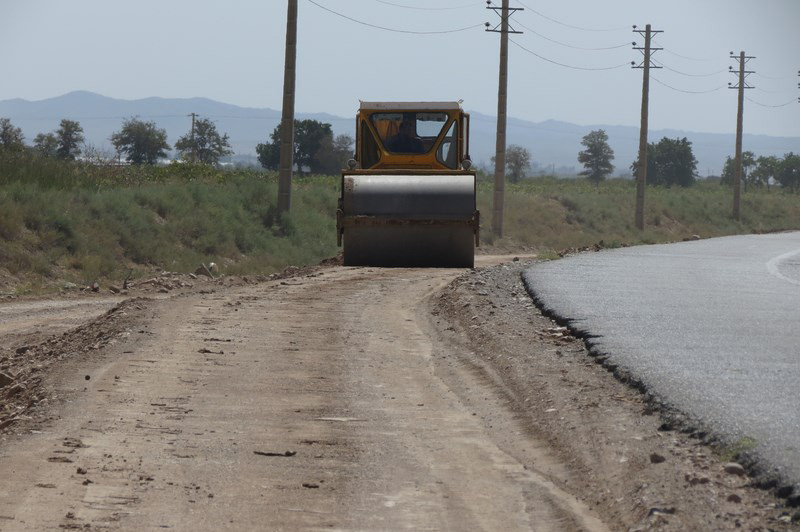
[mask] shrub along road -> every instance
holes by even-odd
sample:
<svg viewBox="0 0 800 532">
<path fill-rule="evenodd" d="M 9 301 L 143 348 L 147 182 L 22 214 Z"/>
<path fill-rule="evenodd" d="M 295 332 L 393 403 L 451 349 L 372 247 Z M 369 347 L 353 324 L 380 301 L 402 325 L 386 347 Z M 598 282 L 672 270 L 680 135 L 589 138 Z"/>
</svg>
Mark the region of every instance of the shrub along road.
<svg viewBox="0 0 800 532">
<path fill-rule="evenodd" d="M 471 271 L 327 267 L 256 284 L 205 283 L 160 299 L 131 298 L 109 310 L 97 304 L 98 319 L 54 337 L 44 330 L 35 345 L 27 334 L 25 348 L 0 358 L 0 366 L 21 381 L 1 388 L 0 398 L 8 402 L 10 386 L 23 386 L 30 408 L 5 427 L 0 445 L 0 530 L 38 530 L 54 528 L 213 530 L 549 530 L 553 531 L 790 529 L 791 514 L 767 493 L 748 486 L 748 479 L 727 472 L 706 447 L 684 435 L 664 430 L 643 399 L 590 360 L 581 344 L 536 311 L 520 283 L 520 261 Z M 34 355 L 59 361 L 16 373 L 15 367 Z M 10 335 L 4 345 L 15 348 L 21 338 Z M 484 267 L 505 259 L 481 257 Z"/>
</svg>

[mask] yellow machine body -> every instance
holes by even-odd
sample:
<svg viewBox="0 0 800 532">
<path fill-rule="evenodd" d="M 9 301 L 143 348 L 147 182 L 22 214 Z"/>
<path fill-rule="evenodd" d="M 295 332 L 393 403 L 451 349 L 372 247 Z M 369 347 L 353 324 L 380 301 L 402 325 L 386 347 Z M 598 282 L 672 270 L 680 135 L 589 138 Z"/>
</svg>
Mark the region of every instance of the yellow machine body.
<svg viewBox="0 0 800 532">
<path fill-rule="evenodd" d="M 339 245 L 343 246 L 344 264 L 351 265 L 473 267 L 474 249 L 479 242 L 479 213 L 476 207 L 476 173 L 470 170 L 468 133 L 469 117 L 456 102 L 362 102 L 356 120 L 356 139 L 355 158 L 342 174 L 341 191 L 337 213 L 337 236 Z"/>
</svg>

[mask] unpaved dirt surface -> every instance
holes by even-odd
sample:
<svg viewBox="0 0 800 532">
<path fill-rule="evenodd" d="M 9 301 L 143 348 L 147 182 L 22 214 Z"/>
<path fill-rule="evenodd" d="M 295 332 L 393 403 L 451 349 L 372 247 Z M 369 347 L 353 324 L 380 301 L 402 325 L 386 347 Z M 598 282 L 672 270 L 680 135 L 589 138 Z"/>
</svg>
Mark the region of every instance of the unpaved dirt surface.
<svg viewBox="0 0 800 532">
<path fill-rule="evenodd" d="M 722 462 L 696 439 L 664 429 L 639 393 L 620 383 L 587 356 L 581 343 L 567 336 L 533 307 L 519 280 L 521 262 L 471 271 L 326 267 L 260 282 L 218 280 L 99 305 L 82 316 L 53 304 L 38 325 L 32 312 L 26 325 L 0 334 L 4 351 L 0 367 L 12 380 L 0 387 L 0 473 L 0 530 L 509 530 L 566 531 L 665 530 L 792 530 L 792 512 L 766 491 L 750 488 L 748 478 L 724 472 Z M 481 257 L 482 265 L 502 262 L 500 257 Z"/>
</svg>

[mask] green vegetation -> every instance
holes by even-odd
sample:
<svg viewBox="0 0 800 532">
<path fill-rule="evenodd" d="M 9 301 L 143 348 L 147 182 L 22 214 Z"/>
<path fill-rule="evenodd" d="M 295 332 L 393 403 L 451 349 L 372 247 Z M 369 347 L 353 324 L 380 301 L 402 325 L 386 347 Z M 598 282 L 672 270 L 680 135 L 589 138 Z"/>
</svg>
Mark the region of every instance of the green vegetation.
<svg viewBox="0 0 800 532">
<path fill-rule="evenodd" d="M 353 154 L 352 146 L 354 141 L 349 135 L 339 135 L 334 138 L 331 124 L 307 119 L 294 121 L 294 129 L 293 160 L 295 168 L 297 174 L 302 175 L 307 171 L 311 174 L 335 174 L 345 167 L 347 160 L 351 158 Z M 261 143 L 256 146 L 259 161 L 264 168 L 277 171 L 279 167 L 282 131 L 282 124 L 278 124 L 270 135 L 270 141 L 266 143 Z"/>
<path fill-rule="evenodd" d="M 20 152 L 25 150 L 24 137 L 20 128 L 14 126 L 8 118 L 0 118 L 0 151 L 7 153 Z"/>
<path fill-rule="evenodd" d="M 800 188 L 800 155 L 796 155 L 792 152 L 785 154 L 783 158 L 772 156 L 755 157 L 752 151 L 743 151 L 742 156 L 742 180 L 745 192 L 750 187 L 769 187 L 771 182 L 777 183 L 786 189 L 796 191 Z M 726 157 L 720 182 L 724 185 L 730 185 L 734 182 L 735 168 L 735 159 L 731 157 Z"/>
<path fill-rule="evenodd" d="M 227 134 L 220 134 L 217 130 L 216 126 L 211 120 L 200 118 L 193 125 L 193 129 L 175 143 L 175 148 L 181 159 L 211 165 L 216 165 L 219 159 L 233 154 Z"/>
<path fill-rule="evenodd" d="M 527 174 L 531 168 L 531 154 L 526 148 L 512 144 L 507 147 L 505 155 L 505 177 L 511 183 L 519 183 Z M 491 156 L 491 162 L 493 168 L 496 164 L 495 156 Z"/>
<path fill-rule="evenodd" d="M 758 441 L 752 438 L 745 436 L 730 445 L 724 445 L 719 447 L 718 451 L 720 458 L 723 462 L 729 462 L 741 459 L 743 455 L 754 449 L 758 446 Z"/>
<path fill-rule="evenodd" d="M 694 156 L 690 141 L 685 137 L 681 139 L 671 139 L 664 137 L 657 143 L 649 143 L 647 150 L 647 183 L 654 185 L 687 187 L 693 185 L 697 176 L 697 162 Z M 632 175 L 637 175 L 639 164 L 639 156 L 631 166 Z"/>
<path fill-rule="evenodd" d="M 165 167 L 133 167 L 99 168 L 35 157 L 20 158 L 18 170 L 26 177 L 41 176 L 37 179 L 15 179 L 7 177 L 12 163 L 0 156 L 0 279 L 12 276 L 18 284 L 35 282 L 57 288 L 67 281 L 82 283 L 98 279 L 121 280 L 130 268 L 138 275 L 160 269 L 183 272 L 194 271 L 201 262 L 217 262 L 225 273 L 270 273 L 292 264 L 310 264 L 336 254 L 334 211 L 339 179 L 329 177 L 307 178 L 294 182 L 292 215 L 279 217 L 276 208 L 277 186 L 274 174 L 243 171 L 220 171 L 207 166 L 178 164 Z"/>
<path fill-rule="evenodd" d="M 201 262 L 215 261 L 226 274 L 271 273 L 289 265 L 312 264 L 337 253 L 334 221 L 339 177 L 295 177 L 290 216 L 278 217 L 276 208 L 277 182 L 275 173 L 247 170 L 225 170 L 208 165 L 180 163 L 163 166 L 136 165 L 122 166 L 89 164 L 39 156 L 33 150 L 0 152 L 0 287 L 34 285 L 40 290 L 57 289 L 67 281 L 81 283 L 102 279 L 118 281 L 132 268 L 136 277 L 158 270 L 193 272 Z M 682 240 L 695 234 L 705 237 L 800 228 L 800 197 L 779 187 L 752 189 L 742 196 L 742 222 L 731 220 L 731 190 L 715 182 L 700 182 L 691 187 L 648 187 L 646 206 L 646 231 L 639 233 L 633 225 L 635 183 L 617 179 L 596 184 L 586 179 L 564 180 L 545 178 L 507 184 L 506 193 L 505 239 L 494 242 L 491 233 L 492 182 L 480 179 L 478 200 L 483 222 L 483 251 L 535 251 L 546 257 L 555 257 L 557 251 L 603 243 L 606 247 Z"/>
<path fill-rule="evenodd" d="M 611 161 L 615 158 L 613 149 L 608 144 L 608 137 L 606 132 L 602 129 L 592 131 L 583 137 L 581 143 L 586 149 L 578 153 L 578 161 L 584 165 L 585 170 L 579 174 L 596 183 L 603 181 L 613 172 L 614 167 Z"/>
<path fill-rule="evenodd" d="M 645 218 L 646 228 L 644 232 L 637 231 L 634 224 L 635 185 L 633 181 L 616 179 L 607 181 L 597 186 L 587 180 L 571 180 L 544 178 L 524 181 L 518 184 L 508 184 L 506 188 L 506 215 L 504 227 L 504 239 L 524 248 L 542 250 L 560 250 L 587 246 L 603 241 L 605 246 L 613 247 L 630 244 L 672 242 L 698 235 L 704 238 L 743 233 L 759 233 L 800 228 L 800 196 L 780 190 L 751 190 L 742 196 L 742 220 L 738 223 L 731 218 L 732 194 L 728 188 L 719 186 L 718 182 L 699 182 L 691 187 L 647 187 Z M 490 233 L 492 197 L 492 183 L 480 180 L 478 200 L 483 222 L 482 241 L 489 245 L 495 244 Z"/>
<path fill-rule="evenodd" d="M 117 152 L 126 154 L 126 161 L 136 165 L 146 164 L 153 165 L 160 159 L 165 158 L 170 147 L 167 141 L 167 135 L 165 130 L 157 127 L 154 121 L 143 121 L 136 118 L 125 119 L 121 130 L 112 134 L 111 141 Z"/>
</svg>

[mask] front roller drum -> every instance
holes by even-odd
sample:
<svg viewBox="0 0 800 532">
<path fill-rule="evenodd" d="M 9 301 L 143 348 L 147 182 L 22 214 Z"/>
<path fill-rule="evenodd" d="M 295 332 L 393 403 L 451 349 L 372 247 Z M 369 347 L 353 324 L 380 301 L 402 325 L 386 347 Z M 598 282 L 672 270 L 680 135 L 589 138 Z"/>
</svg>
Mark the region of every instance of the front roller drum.
<svg viewBox="0 0 800 532">
<path fill-rule="evenodd" d="M 345 266 L 376 266 L 466 268 L 472 268 L 475 263 L 475 253 L 477 217 L 477 212 L 471 220 L 396 220 L 359 216 L 343 220 L 342 235 Z"/>
<path fill-rule="evenodd" d="M 436 267 L 470 268 L 474 266 L 475 233 L 472 227 L 464 223 L 436 225 L 398 223 L 381 225 L 356 225 L 345 228 L 343 236 L 343 260 L 345 266 Z"/>
<path fill-rule="evenodd" d="M 345 265 L 470 267 L 474 266 L 474 251 L 477 240 L 479 216 L 475 203 L 475 174 L 468 173 L 451 175 L 431 174 L 373 174 L 343 175 L 341 204 L 337 216 L 338 236 L 342 245 Z"/>
</svg>

